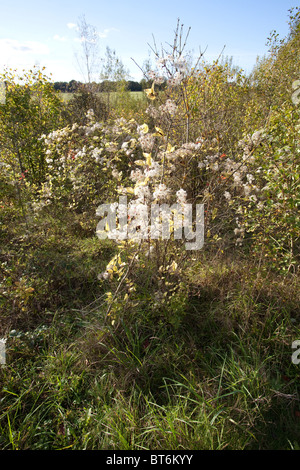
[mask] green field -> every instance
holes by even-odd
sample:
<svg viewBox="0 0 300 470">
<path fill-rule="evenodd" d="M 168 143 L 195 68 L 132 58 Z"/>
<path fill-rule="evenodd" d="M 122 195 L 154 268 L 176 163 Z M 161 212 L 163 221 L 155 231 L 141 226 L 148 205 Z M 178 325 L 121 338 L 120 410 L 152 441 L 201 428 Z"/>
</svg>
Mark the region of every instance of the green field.
<svg viewBox="0 0 300 470">
<path fill-rule="evenodd" d="M 118 97 L 119 93 L 117 92 L 110 92 L 108 93 L 105 92 L 101 93 L 97 93 L 97 95 L 102 96 L 104 100 L 110 99 L 113 101 Z M 144 92 L 134 91 L 130 92 L 129 91 L 129 96 L 138 100 L 140 99 L 144 99 L 145 95 Z M 68 102 L 74 95 L 74 93 L 65 93 L 61 92 L 60 94 L 65 102 Z"/>
</svg>

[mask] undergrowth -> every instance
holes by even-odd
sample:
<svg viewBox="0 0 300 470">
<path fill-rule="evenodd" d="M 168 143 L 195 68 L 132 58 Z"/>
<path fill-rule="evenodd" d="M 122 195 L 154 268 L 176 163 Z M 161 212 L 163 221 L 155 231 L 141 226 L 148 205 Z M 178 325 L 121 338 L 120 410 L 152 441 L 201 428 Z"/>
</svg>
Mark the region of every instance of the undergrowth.
<svg viewBox="0 0 300 470">
<path fill-rule="evenodd" d="M 23 225 L 14 225 L 15 236 L 6 241 L 6 254 L 2 253 L 2 267 L 5 271 L 6 292 L 2 300 L 2 325 L 10 328 L 7 345 L 7 365 L 0 368 L 1 386 L 0 445 L 2 449 L 162 449 L 289 449 L 299 447 L 299 366 L 291 362 L 292 342 L 299 337 L 299 287 L 296 276 L 281 277 L 271 272 L 264 272 L 254 263 L 240 257 L 199 253 L 187 268 L 187 300 L 182 321 L 174 330 L 174 325 L 147 323 L 147 304 L 140 302 L 114 327 L 105 323 L 105 296 L 95 279 L 114 251 L 113 242 L 100 242 L 87 232 L 75 233 L 66 216 L 60 220 L 47 217 L 39 223 L 39 230 L 26 231 Z M 20 279 L 24 279 L 24 288 L 33 287 L 25 303 L 23 293 L 10 298 L 10 291 Z M 136 295 L 144 296 L 142 288 Z"/>
</svg>

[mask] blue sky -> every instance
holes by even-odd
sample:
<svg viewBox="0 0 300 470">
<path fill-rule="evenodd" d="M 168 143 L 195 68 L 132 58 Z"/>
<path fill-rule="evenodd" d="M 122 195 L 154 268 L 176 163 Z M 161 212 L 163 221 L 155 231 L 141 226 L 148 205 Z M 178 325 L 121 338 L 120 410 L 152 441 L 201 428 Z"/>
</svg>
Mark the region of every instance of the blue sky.
<svg viewBox="0 0 300 470">
<path fill-rule="evenodd" d="M 1 7 L 0 52 L 0 67 L 7 66 L 20 69 L 29 68 L 36 64 L 46 67 L 46 73 L 51 73 L 54 81 L 83 80 L 75 59 L 75 54 L 81 47 L 75 27 L 81 15 L 85 15 L 86 21 L 94 26 L 99 33 L 100 53 L 104 57 L 106 46 L 114 49 L 130 72 L 132 79 L 138 80 L 142 78 L 140 71 L 131 59 L 132 56 L 140 66 L 150 56 L 148 43 L 153 44 L 152 34 L 158 45 L 173 41 L 173 34 L 178 17 L 186 30 L 191 27 L 187 49 L 197 52 L 206 48 L 205 58 L 209 61 L 216 59 L 225 45 L 224 55 L 233 57 L 233 63 L 249 72 L 255 63 L 257 57 L 267 53 L 266 41 L 271 31 L 276 30 L 282 38 L 288 33 L 288 10 L 300 4 L 289 0 L 154 0 L 146 3 L 141 0 L 87 0 L 83 1 L 75 0 L 6 0 Z"/>
</svg>

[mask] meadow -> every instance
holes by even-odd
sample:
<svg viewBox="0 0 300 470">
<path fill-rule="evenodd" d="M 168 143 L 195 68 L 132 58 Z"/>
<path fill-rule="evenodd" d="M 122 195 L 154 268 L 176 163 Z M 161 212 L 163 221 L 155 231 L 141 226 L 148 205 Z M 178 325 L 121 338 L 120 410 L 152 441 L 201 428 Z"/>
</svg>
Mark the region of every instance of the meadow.
<svg viewBox="0 0 300 470">
<path fill-rule="evenodd" d="M 128 93 L 130 93 L 130 97 L 137 99 L 143 99 L 144 97 L 144 93 L 142 92 L 136 91 L 132 91 Z M 67 101 L 71 100 L 74 96 L 74 93 L 64 92 L 63 92 L 60 94 L 63 100 L 67 102 Z M 119 92 L 110 92 L 109 94 L 113 101 L 115 101 L 117 97 L 118 93 Z M 103 92 L 104 93 L 97 93 L 97 97 L 98 96 L 104 100 L 107 99 L 107 93 Z"/>
<path fill-rule="evenodd" d="M 294 51 L 300 47 L 299 12 L 290 17 L 290 34 L 279 43 L 271 42 L 269 56 L 262 58 L 248 75 L 228 61 L 201 62 L 191 69 L 182 49 L 179 30 L 169 53 L 157 54 L 152 86 L 144 92 L 119 93 L 110 102 L 84 88 L 77 95 L 57 93 L 47 75 L 37 67 L 17 77 L 15 71 L 5 70 L 0 78 L 6 82 L 6 100 L 0 106 L 0 248 L 0 336 L 5 342 L 6 361 L 0 367 L 0 450 L 300 450 L 300 342 L 299 277 L 300 111 L 298 99 L 299 60 Z M 152 238 L 143 234 L 143 211 L 151 203 L 204 204 L 204 247 L 188 251 L 184 239 L 175 238 L 174 223 L 169 238 Z M 120 195 L 128 197 L 127 225 L 134 227 L 138 239 L 99 236 L 97 209 L 103 204 L 115 205 L 121 218 Z"/>
</svg>

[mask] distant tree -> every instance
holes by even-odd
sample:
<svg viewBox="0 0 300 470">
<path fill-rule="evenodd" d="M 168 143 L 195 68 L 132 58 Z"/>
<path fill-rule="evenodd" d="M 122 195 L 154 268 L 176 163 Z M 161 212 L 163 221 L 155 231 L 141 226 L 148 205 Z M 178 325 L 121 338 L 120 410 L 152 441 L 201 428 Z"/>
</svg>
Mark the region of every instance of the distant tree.
<svg viewBox="0 0 300 470">
<path fill-rule="evenodd" d="M 142 86 L 139 82 L 133 81 L 128 81 L 127 87 L 129 91 L 142 91 Z"/>
<path fill-rule="evenodd" d="M 80 71 L 83 77 L 85 82 L 91 84 L 99 70 L 99 35 L 96 29 L 93 25 L 87 23 L 84 15 L 79 18 L 77 26 L 78 34 L 81 45 L 81 54 L 75 54 Z"/>
<path fill-rule="evenodd" d="M 129 74 L 128 70 L 125 67 L 120 58 L 117 58 L 116 51 L 112 49 L 107 46 L 106 50 L 106 54 L 102 61 L 102 69 L 100 75 L 101 80 L 107 82 L 113 82 L 114 86 L 113 91 L 117 92 L 122 95 L 127 91 L 127 81 Z M 105 90 L 107 93 L 107 106 L 110 110 L 110 93 L 112 90 L 110 86 Z"/>
<path fill-rule="evenodd" d="M 67 92 L 73 93 L 77 91 L 77 89 L 83 84 L 80 82 L 75 80 L 71 80 L 69 83 L 67 88 Z"/>
<path fill-rule="evenodd" d="M 95 92 L 90 90 L 88 84 L 82 84 L 77 90 L 77 92 L 67 104 L 65 109 L 65 113 L 64 117 L 70 124 L 77 123 L 82 125 L 86 123 L 86 115 L 88 111 L 92 109 L 94 113 L 95 118 L 100 121 L 106 120 L 108 116 L 107 107 L 102 98 Z"/>
<path fill-rule="evenodd" d="M 151 87 L 152 83 L 150 80 L 147 80 L 144 78 L 140 80 L 141 89 L 143 89 L 141 90 L 147 89 Z"/>
<path fill-rule="evenodd" d="M 99 91 L 102 92 L 112 92 L 116 91 L 117 87 L 116 82 L 114 82 L 110 80 L 103 80 L 99 85 Z"/>
<path fill-rule="evenodd" d="M 99 77 L 103 80 L 110 80 L 115 82 L 119 82 L 126 81 L 129 75 L 129 71 L 125 67 L 120 58 L 117 58 L 116 51 L 112 49 L 107 46 L 105 56 L 102 60 L 102 69 Z"/>
<path fill-rule="evenodd" d="M 58 82 L 54 82 L 54 88 L 56 91 L 67 92 L 68 90 L 68 82 L 64 82 L 60 81 Z"/>
</svg>

